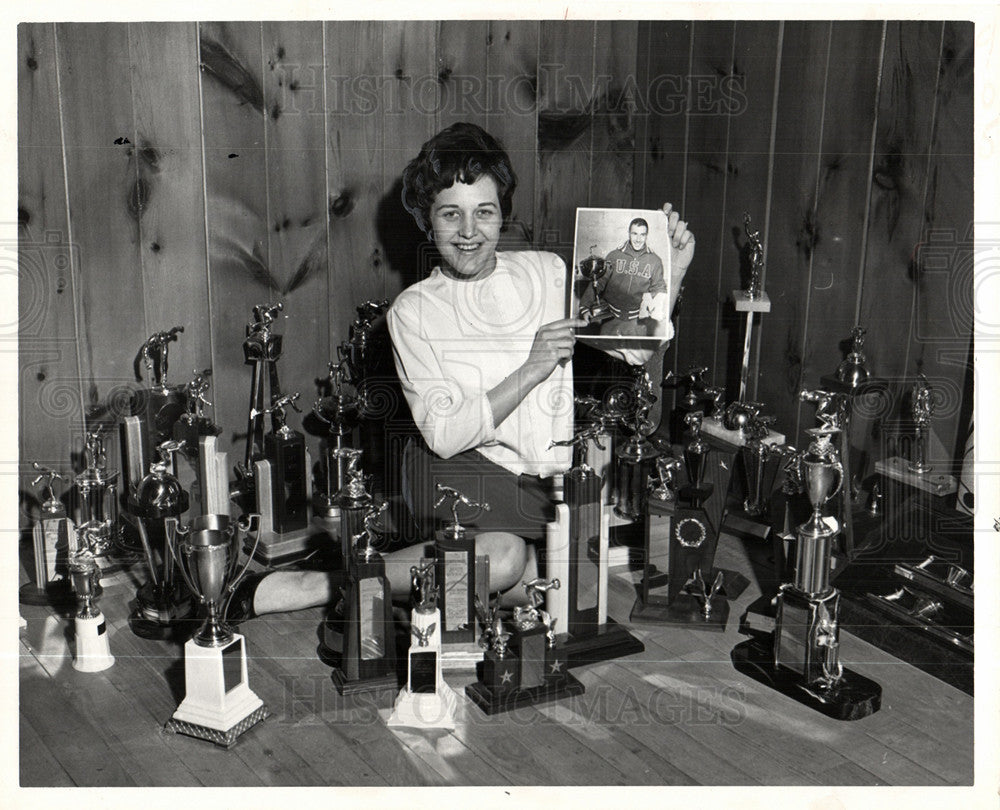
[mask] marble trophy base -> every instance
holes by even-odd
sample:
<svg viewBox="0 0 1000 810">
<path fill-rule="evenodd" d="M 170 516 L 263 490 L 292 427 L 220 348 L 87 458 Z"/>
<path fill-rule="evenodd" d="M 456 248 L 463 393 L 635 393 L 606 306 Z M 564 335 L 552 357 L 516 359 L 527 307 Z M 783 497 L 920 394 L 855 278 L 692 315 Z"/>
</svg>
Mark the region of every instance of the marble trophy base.
<svg viewBox="0 0 1000 810">
<path fill-rule="evenodd" d="M 111 653 L 108 639 L 106 619 L 103 615 L 99 614 L 92 618 L 75 617 L 75 632 L 76 638 L 74 658 L 72 664 L 77 671 L 86 672 L 97 672 L 110 668 L 115 662 L 115 658 Z"/>
<path fill-rule="evenodd" d="M 702 423 L 701 432 L 705 435 L 722 441 L 737 448 L 745 446 L 747 442 L 745 435 L 739 430 L 726 429 L 721 422 L 714 419 L 704 419 Z M 784 434 L 768 429 L 767 435 L 762 441 L 763 445 L 771 446 L 783 444 L 786 438 Z"/>
<path fill-rule="evenodd" d="M 731 657 L 736 670 L 831 718 L 845 721 L 858 720 L 877 712 L 881 706 L 882 689 L 880 685 L 864 676 L 845 668 L 839 681 L 827 688 L 817 684 L 806 684 L 798 674 L 774 663 L 771 641 L 754 638 L 740 643 L 732 650 Z"/>
<path fill-rule="evenodd" d="M 438 684 L 436 691 L 431 693 L 412 693 L 406 686 L 401 690 L 396 698 L 392 712 L 387 722 L 387 726 L 396 727 L 453 730 L 455 726 L 455 715 L 458 703 L 458 694 L 442 680 Z"/>
<path fill-rule="evenodd" d="M 233 640 L 222 647 L 203 647 L 190 640 L 185 644 L 185 698 L 164 727 L 167 732 L 178 733 L 209 741 L 226 748 L 233 746 L 240 735 L 267 717 L 270 713 L 263 702 L 248 686 L 244 635 L 234 634 Z"/>
<path fill-rule="evenodd" d="M 387 722 L 388 727 L 430 728 L 451 730 L 455 728 L 455 715 L 459 695 L 443 680 L 442 671 L 440 633 L 441 621 L 441 610 L 435 609 L 426 613 L 415 609 L 411 614 L 411 625 L 412 637 L 407 660 L 407 681 L 396 698 L 392 712 Z M 417 644 L 415 639 L 421 633 L 426 641 L 423 647 Z"/>
<path fill-rule="evenodd" d="M 643 604 L 641 598 L 637 599 L 630 615 L 630 621 L 637 623 L 653 623 L 663 626 L 682 626 L 691 629 L 725 632 L 731 608 L 728 599 L 724 596 L 716 595 L 710 599 L 711 611 L 706 616 L 701 598 L 682 592 L 670 605 L 652 604 Z"/>
<path fill-rule="evenodd" d="M 574 635 L 564 633 L 556 635 L 556 643 L 565 655 L 569 669 L 619 658 L 643 652 L 645 648 L 644 644 L 629 632 L 625 626 L 608 618 L 604 624 L 597 625 L 593 631 Z"/>
<path fill-rule="evenodd" d="M 936 473 L 932 470 L 925 473 L 916 473 L 909 469 L 909 462 L 899 457 L 889 457 L 891 458 L 875 461 L 875 471 L 899 482 L 931 494 L 939 496 L 949 495 L 957 491 L 958 487 L 957 479 L 952 475 Z"/>
<path fill-rule="evenodd" d="M 543 704 L 585 693 L 585 686 L 572 674 L 566 673 L 559 683 L 545 683 L 531 688 L 522 688 L 506 693 L 495 693 L 480 681 L 466 686 L 465 690 L 466 696 L 486 714 L 490 716 L 524 707 Z"/>
</svg>

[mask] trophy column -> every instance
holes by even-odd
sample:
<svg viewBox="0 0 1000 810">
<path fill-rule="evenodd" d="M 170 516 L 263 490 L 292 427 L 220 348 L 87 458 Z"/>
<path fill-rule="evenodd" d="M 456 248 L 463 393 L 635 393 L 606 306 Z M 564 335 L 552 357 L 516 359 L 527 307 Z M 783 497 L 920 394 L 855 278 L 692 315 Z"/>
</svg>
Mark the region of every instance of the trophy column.
<svg viewBox="0 0 1000 810">
<path fill-rule="evenodd" d="M 33 461 L 33 468 L 39 473 L 31 483 L 34 487 L 47 478 L 43 491 L 48 491 L 41 507 L 41 515 L 32 530 L 34 561 L 34 579 L 19 588 L 19 601 L 23 604 L 59 606 L 73 602 L 71 580 L 65 575 L 67 559 L 76 551 L 77 538 L 73 522 L 68 518 L 66 509 L 61 501 L 55 497 L 53 485 L 56 479 L 65 480 L 64 476 Z"/>
</svg>

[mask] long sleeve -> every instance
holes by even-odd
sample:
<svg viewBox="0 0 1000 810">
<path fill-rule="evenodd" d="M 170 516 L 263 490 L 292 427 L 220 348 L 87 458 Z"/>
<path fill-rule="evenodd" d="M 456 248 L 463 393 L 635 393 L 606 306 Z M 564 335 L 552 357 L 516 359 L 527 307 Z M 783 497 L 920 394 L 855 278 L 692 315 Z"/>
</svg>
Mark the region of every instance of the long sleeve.
<svg viewBox="0 0 1000 810">
<path fill-rule="evenodd" d="M 437 352 L 450 350 L 439 338 L 435 345 L 426 334 L 421 325 L 421 317 L 433 317 L 431 312 L 412 306 L 405 299 L 397 301 L 389 311 L 387 321 L 392 343 L 396 369 L 414 420 L 429 447 L 443 459 L 464 451 L 496 441 L 493 417 L 485 389 L 470 393 L 467 377 L 463 387 L 452 373 L 446 372 L 442 366 Z M 474 363 L 467 369 L 473 379 L 477 372 Z"/>
</svg>

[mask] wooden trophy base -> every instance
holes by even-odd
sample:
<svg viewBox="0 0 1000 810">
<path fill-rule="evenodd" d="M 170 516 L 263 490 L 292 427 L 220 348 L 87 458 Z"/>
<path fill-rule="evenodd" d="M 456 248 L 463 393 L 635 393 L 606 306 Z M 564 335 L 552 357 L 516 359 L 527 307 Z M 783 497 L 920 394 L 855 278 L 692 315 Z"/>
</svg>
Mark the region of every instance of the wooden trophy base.
<svg viewBox="0 0 1000 810">
<path fill-rule="evenodd" d="M 228 748 L 235 744 L 239 736 L 269 715 L 269 711 L 260 698 L 248 687 L 245 642 L 243 635 L 234 634 L 233 640 L 221 647 L 203 647 L 190 640 L 185 644 L 185 698 L 164 727 L 167 732 L 178 733 L 204 740 Z"/>
<path fill-rule="evenodd" d="M 669 605 L 643 604 L 641 599 L 637 599 L 630 615 L 630 621 L 637 623 L 654 623 L 663 626 L 681 626 L 696 630 L 706 630 L 716 632 L 725 632 L 730 610 L 729 602 L 725 596 L 715 596 L 710 599 L 711 610 L 709 614 L 705 615 L 702 601 L 695 596 L 685 593 L 680 595 Z"/>
<path fill-rule="evenodd" d="M 731 658 L 738 671 L 833 719 L 848 721 L 861 719 L 877 712 L 881 706 L 882 689 L 879 684 L 845 667 L 839 681 L 827 689 L 815 684 L 805 684 L 796 672 L 774 664 L 771 644 L 759 639 L 751 639 L 738 644 L 732 651 Z"/>
<path fill-rule="evenodd" d="M 560 683 L 544 683 L 535 687 L 520 689 L 505 693 L 494 693 L 480 681 L 466 686 L 465 693 L 485 714 L 490 715 L 511 711 L 519 708 L 547 703 L 585 693 L 585 686 L 574 676 L 567 673 Z"/>
<path fill-rule="evenodd" d="M 556 645 L 565 653 L 568 669 L 619 658 L 643 652 L 645 648 L 644 644 L 629 632 L 625 626 L 608 618 L 605 624 L 597 625 L 594 631 L 573 635 L 565 633 L 556 636 Z"/>
<path fill-rule="evenodd" d="M 344 696 L 373 692 L 396 691 L 399 687 L 399 679 L 394 671 L 385 675 L 366 678 L 349 679 L 340 667 L 336 665 L 332 672 L 331 677 L 339 695 Z"/>
</svg>

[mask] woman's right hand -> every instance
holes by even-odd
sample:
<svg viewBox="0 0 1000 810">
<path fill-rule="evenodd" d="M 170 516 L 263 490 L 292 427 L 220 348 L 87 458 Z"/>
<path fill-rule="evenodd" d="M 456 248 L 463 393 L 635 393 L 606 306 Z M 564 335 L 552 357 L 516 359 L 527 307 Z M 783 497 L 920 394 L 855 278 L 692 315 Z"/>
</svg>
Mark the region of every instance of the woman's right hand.
<svg viewBox="0 0 1000 810">
<path fill-rule="evenodd" d="M 576 339 L 575 328 L 587 326 L 587 321 L 580 318 L 565 318 L 542 325 L 536 333 L 524 368 L 540 382 L 547 378 L 558 365 L 564 365 L 572 356 Z"/>
</svg>

